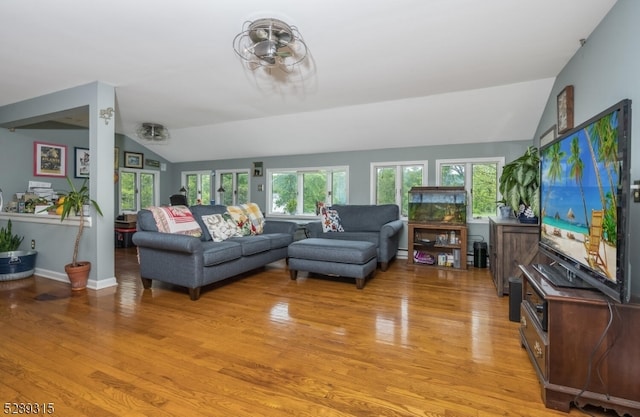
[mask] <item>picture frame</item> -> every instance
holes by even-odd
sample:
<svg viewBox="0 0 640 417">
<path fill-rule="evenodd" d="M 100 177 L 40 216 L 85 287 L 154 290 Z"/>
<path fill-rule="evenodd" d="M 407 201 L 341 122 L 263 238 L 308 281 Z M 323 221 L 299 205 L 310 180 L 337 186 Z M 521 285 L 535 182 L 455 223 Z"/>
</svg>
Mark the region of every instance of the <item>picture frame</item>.
<svg viewBox="0 0 640 417">
<path fill-rule="evenodd" d="M 90 170 L 90 151 L 88 148 L 76 147 L 74 148 L 75 174 L 75 178 L 89 178 Z"/>
<path fill-rule="evenodd" d="M 62 145 L 40 142 L 34 142 L 34 176 L 61 177 L 66 177 L 67 169 L 67 149 L 66 145 Z"/>
<path fill-rule="evenodd" d="M 132 152 L 128 152 L 124 151 L 124 166 L 128 168 L 143 168 L 144 158 L 142 153 Z"/>
<path fill-rule="evenodd" d="M 553 141 L 556 137 L 556 125 L 553 125 L 553 126 L 543 133 L 540 137 L 540 142 L 539 146 L 541 147 Z"/>
<path fill-rule="evenodd" d="M 568 85 L 557 95 L 557 133 L 560 134 L 567 132 L 574 127 L 574 90 L 573 85 Z"/>
<path fill-rule="evenodd" d="M 146 159 L 145 162 L 146 165 L 150 167 L 159 168 L 160 166 L 160 161 L 151 159 Z"/>
<path fill-rule="evenodd" d="M 117 170 L 119 167 L 119 147 L 114 147 L 114 170 Z"/>
</svg>

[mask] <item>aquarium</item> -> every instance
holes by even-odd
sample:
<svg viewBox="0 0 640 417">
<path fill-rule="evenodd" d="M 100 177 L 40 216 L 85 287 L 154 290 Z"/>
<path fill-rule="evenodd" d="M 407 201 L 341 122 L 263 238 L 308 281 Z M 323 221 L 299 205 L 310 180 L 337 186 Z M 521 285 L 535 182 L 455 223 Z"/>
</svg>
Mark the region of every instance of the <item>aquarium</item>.
<svg viewBox="0 0 640 417">
<path fill-rule="evenodd" d="M 410 222 L 425 223 L 466 224 L 467 202 L 467 194 L 464 187 L 413 187 L 409 192 L 408 202 L 409 213 L 408 218 Z"/>
</svg>

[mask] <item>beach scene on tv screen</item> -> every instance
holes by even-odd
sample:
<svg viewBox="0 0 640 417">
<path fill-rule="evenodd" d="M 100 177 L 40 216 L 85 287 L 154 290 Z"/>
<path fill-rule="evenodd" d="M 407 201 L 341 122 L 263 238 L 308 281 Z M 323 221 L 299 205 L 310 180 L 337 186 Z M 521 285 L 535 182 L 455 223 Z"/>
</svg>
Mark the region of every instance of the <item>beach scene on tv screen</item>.
<svg viewBox="0 0 640 417">
<path fill-rule="evenodd" d="M 562 254 L 591 269 L 612 282 L 616 282 L 617 206 L 617 186 L 619 181 L 617 167 L 618 141 L 617 112 L 612 112 L 580 130 L 565 137 L 541 150 L 541 240 L 546 244 Z"/>
</svg>

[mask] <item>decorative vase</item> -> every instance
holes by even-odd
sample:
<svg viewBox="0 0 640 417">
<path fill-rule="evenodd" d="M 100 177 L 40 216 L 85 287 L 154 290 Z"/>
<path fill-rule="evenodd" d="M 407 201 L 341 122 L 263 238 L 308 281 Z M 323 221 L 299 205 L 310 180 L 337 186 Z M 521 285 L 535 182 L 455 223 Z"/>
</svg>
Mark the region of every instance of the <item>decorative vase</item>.
<svg viewBox="0 0 640 417">
<path fill-rule="evenodd" d="M 501 206 L 500 208 L 499 206 L 500 216 L 503 219 L 507 219 L 511 218 L 512 208 L 509 206 Z"/>
<path fill-rule="evenodd" d="M 87 284 L 89 275 L 91 268 L 91 263 L 87 261 L 80 261 L 76 267 L 71 264 L 65 265 L 65 270 L 69 279 L 71 286 L 72 291 L 78 291 L 86 289 Z"/>
</svg>

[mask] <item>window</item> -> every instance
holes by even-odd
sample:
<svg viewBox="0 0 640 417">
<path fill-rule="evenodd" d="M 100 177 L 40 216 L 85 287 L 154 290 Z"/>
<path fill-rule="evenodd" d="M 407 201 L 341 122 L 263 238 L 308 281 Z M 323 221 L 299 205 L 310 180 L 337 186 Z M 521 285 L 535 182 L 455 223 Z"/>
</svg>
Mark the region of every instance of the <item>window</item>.
<svg viewBox="0 0 640 417">
<path fill-rule="evenodd" d="M 182 172 L 182 183 L 185 187 L 187 191 L 186 197 L 188 205 L 194 205 L 199 203 L 204 204 L 209 204 L 212 199 L 211 180 L 211 171 L 196 171 L 192 172 Z"/>
<path fill-rule="evenodd" d="M 217 179 L 216 183 L 218 184 L 216 190 L 225 190 L 223 191 L 215 191 L 218 197 L 217 202 L 218 204 L 227 205 L 237 205 L 247 203 L 250 201 L 249 185 L 249 170 L 226 170 L 216 172 Z"/>
<path fill-rule="evenodd" d="M 478 158 L 454 160 L 440 160 L 436 161 L 437 178 L 436 183 L 440 186 L 464 186 L 467 191 L 469 198 L 467 209 L 467 217 L 471 219 L 485 219 L 496 214 L 496 203 L 500 198 L 498 194 L 498 175 L 504 164 L 504 157 Z"/>
<path fill-rule="evenodd" d="M 316 204 L 319 200 L 330 206 L 336 204 L 348 204 L 348 167 L 324 167 L 322 168 L 304 168 L 290 169 L 268 170 L 267 175 L 268 215 L 283 215 L 316 216 Z"/>
<path fill-rule="evenodd" d="M 401 218 L 407 218 L 408 214 L 408 193 L 411 188 L 415 186 L 420 186 L 427 183 L 426 173 L 427 173 L 427 161 L 420 161 L 418 162 L 397 162 L 375 163 L 371 164 L 372 185 L 371 200 L 372 204 L 397 204 L 400 208 Z"/>
<path fill-rule="evenodd" d="M 159 180 L 159 175 L 158 171 L 133 170 L 120 169 L 119 174 L 119 213 L 137 213 L 140 209 L 159 204 L 158 198 Z"/>
</svg>

